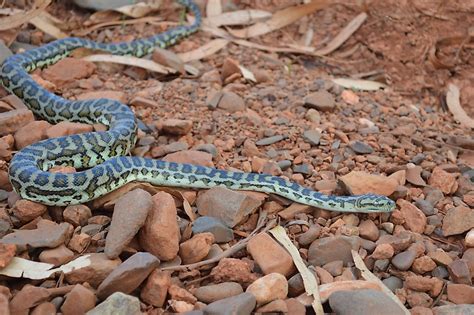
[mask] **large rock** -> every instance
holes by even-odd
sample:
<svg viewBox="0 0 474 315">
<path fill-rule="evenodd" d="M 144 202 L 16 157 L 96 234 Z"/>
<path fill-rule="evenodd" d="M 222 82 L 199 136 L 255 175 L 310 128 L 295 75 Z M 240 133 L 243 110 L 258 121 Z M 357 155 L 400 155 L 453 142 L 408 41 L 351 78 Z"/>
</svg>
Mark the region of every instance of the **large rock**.
<svg viewBox="0 0 474 315">
<path fill-rule="evenodd" d="M 288 292 L 288 283 L 285 277 L 278 273 L 271 273 L 254 281 L 252 284 L 247 287 L 246 292 L 252 293 L 255 297 L 258 305 L 262 305 L 277 299 L 286 299 Z"/>
<path fill-rule="evenodd" d="M 406 313 L 402 308 L 384 293 L 380 291 L 368 289 L 360 289 L 362 290 L 348 291 L 338 291 L 330 295 L 329 299 L 329 303 L 334 313 L 341 315 L 368 315 L 389 314 L 394 315 L 398 314 L 402 315 Z"/>
<path fill-rule="evenodd" d="M 370 193 L 373 193 L 386 196 L 390 196 L 394 192 L 398 186 L 398 181 L 394 178 L 384 176 L 380 175 L 374 175 L 361 171 L 353 171 L 348 174 L 341 177 L 340 179 L 350 194 L 355 195 Z"/>
<path fill-rule="evenodd" d="M 351 250 L 358 251 L 361 245 L 360 239 L 358 237 L 337 236 L 333 237 L 328 237 L 319 239 L 313 242 L 309 248 L 308 255 L 308 262 L 314 266 L 321 266 L 327 263 L 340 260 L 347 264 L 353 261 Z"/>
<path fill-rule="evenodd" d="M 104 253 L 90 253 L 89 256 L 90 264 L 84 267 L 77 268 L 65 274 L 65 278 L 68 283 L 73 284 L 80 284 L 86 282 L 88 282 L 92 287 L 96 288 L 115 268 L 121 264 L 121 260 L 117 258 L 118 259 L 108 259 Z"/>
<path fill-rule="evenodd" d="M 253 294 L 246 292 L 241 294 L 223 299 L 212 303 L 208 305 L 204 308 L 204 314 L 209 315 L 232 315 L 236 314 L 243 315 L 250 315 L 254 309 L 256 304 L 256 299 Z"/>
<path fill-rule="evenodd" d="M 70 223 L 65 223 L 57 224 L 44 220 L 38 223 L 38 228 L 33 230 L 18 230 L 5 236 L 1 239 L 1 243 L 14 244 L 20 247 L 24 247 L 29 246 L 34 248 L 43 247 L 53 248 L 63 244 L 68 234 Z"/>
<path fill-rule="evenodd" d="M 464 206 L 459 206 L 449 210 L 443 220 L 443 224 L 442 228 L 444 236 L 448 236 L 460 234 L 465 232 L 469 230 L 474 227 L 474 209 L 470 209 Z"/>
</svg>

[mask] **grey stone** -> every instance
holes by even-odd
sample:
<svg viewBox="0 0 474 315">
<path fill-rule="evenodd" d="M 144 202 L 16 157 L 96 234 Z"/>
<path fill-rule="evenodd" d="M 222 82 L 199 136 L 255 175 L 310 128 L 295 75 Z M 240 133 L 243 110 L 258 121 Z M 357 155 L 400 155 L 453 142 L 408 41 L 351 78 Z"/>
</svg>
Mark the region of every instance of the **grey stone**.
<svg viewBox="0 0 474 315">
<path fill-rule="evenodd" d="M 252 293 L 246 292 L 235 296 L 231 297 L 214 302 L 208 305 L 204 309 L 204 314 L 209 315 L 233 315 L 237 314 L 242 315 L 250 315 L 254 309 L 256 305 L 256 299 Z"/>
<path fill-rule="evenodd" d="M 436 266 L 431 272 L 432 276 L 441 279 L 447 279 L 449 275 L 448 270 L 443 266 Z"/>
<path fill-rule="evenodd" d="M 434 206 L 442 199 L 444 198 L 444 196 L 441 190 L 434 188 L 429 188 L 428 192 L 425 192 L 426 198 L 425 196 L 425 200 L 429 202 Z"/>
<path fill-rule="evenodd" d="M 378 290 L 362 289 L 363 290 L 347 291 L 341 291 L 335 292 L 329 296 L 329 303 L 333 312 L 339 315 L 369 315 L 390 314 L 392 315 L 405 314 L 404 310 L 396 303 L 384 293 Z"/>
<path fill-rule="evenodd" d="M 437 212 L 437 211 L 434 207 L 429 201 L 422 199 L 418 199 L 417 201 L 416 199 L 415 206 L 417 207 L 427 216 L 435 215 Z"/>
<path fill-rule="evenodd" d="M 202 216 L 198 218 L 193 222 L 192 230 L 194 234 L 209 232 L 213 234 L 217 243 L 221 243 L 230 241 L 234 239 L 233 230 L 227 227 L 223 221 L 217 218 L 212 217 L 208 216 Z"/>
<path fill-rule="evenodd" d="M 93 309 L 85 313 L 88 315 L 136 315 L 141 314 L 140 307 L 140 302 L 138 298 L 133 296 L 128 295 L 120 292 L 116 292 L 109 296 L 105 301 L 98 305 Z"/>
<path fill-rule="evenodd" d="M 307 175 L 311 175 L 311 173 L 312 173 L 310 169 L 309 164 L 305 163 L 297 165 L 296 164 L 293 168 L 293 170 L 295 173 L 299 173 Z"/>
<path fill-rule="evenodd" d="M 355 152 L 358 154 L 369 154 L 374 152 L 373 148 L 369 145 L 363 142 L 359 141 L 354 141 L 350 143 L 350 148 Z"/>
<path fill-rule="evenodd" d="M 407 250 L 395 255 L 392 259 L 392 263 L 398 270 L 405 271 L 409 269 L 413 263 L 416 257 L 416 252 L 413 250 Z"/>
<path fill-rule="evenodd" d="M 394 276 L 391 276 L 381 281 L 391 290 L 391 291 L 395 293 L 395 290 L 403 287 L 403 282 L 401 279 Z"/>
<path fill-rule="evenodd" d="M 457 305 L 446 305 L 433 308 L 433 311 L 434 315 L 470 315 L 474 314 L 474 305 L 472 304 L 459 304 Z"/>
<path fill-rule="evenodd" d="M 202 145 L 198 145 L 195 149 L 198 151 L 201 151 L 206 152 L 212 155 L 213 158 L 217 157 L 218 153 L 218 151 L 215 145 L 211 144 L 200 144 Z"/>
<path fill-rule="evenodd" d="M 277 163 L 281 170 L 284 171 L 291 167 L 292 163 L 290 160 L 282 160 Z"/>
<path fill-rule="evenodd" d="M 317 130 L 308 130 L 303 133 L 303 136 L 307 142 L 311 143 L 310 144 L 315 146 L 319 145 L 320 140 L 321 136 L 321 132 Z"/>
<path fill-rule="evenodd" d="M 197 288 L 192 294 L 200 301 L 206 303 L 210 303 L 227 298 L 238 295 L 243 293 L 243 288 L 239 283 L 235 282 L 226 282 L 217 284 L 204 286 Z"/>
<path fill-rule="evenodd" d="M 258 146 L 263 146 L 273 144 L 282 140 L 285 138 L 283 135 L 277 135 L 269 137 L 268 137 L 258 140 L 255 144 Z"/>
<path fill-rule="evenodd" d="M 335 105 L 335 100 L 334 96 L 330 93 L 324 90 L 323 90 L 313 93 L 309 94 L 303 99 L 305 106 L 317 109 L 317 110 L 326 111 L 331 111 L 334 109 Z"/>
<path fill-rule="evenodd" d="M 345 265 L 353 261 L 351 250 L 359 251 L 360 245 L 360 237 L 335 236 L 333 237 L 328 237 L 319 239 L 313 242 L 309 248 L 308 253 L 308 262 L 314 266 L 320 266 L 333 261 L 342 260 Z"/>
<path fill-rule="evenodd" d="M 390 263 L 390 260 L 388 259 L 378 259 L 380 260 L 376 260 L 374 264 L 374 270 L 377 271 L 386 271 Z"/>
</svg>

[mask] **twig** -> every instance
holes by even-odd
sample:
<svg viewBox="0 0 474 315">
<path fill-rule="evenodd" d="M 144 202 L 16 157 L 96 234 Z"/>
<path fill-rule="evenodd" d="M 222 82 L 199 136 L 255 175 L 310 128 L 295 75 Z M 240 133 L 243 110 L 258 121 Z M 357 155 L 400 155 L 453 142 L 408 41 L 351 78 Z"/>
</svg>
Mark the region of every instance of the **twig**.
<svg viewBox="0 0 474 315">
<path fill-rule="evenodd" d="M 212 258 L 206 260 L 191 264 L 178 266 L 172 266 L 163 268 L 160 270 L 167 271 L 188 271 L 210 264 L 217 262 L 224 258 L 231 256 L 242 249 L 245 248 L 250 239 L 256 235 L 263 226 L 266 227 L 262 230 L 264 232 L 270 230 L 275 224 L 275 220 L 271 221 L 265 226 L 266 218 L 266 212 L 262 212 L 259 218 L 258 223 L 254 231 L 247 237 L 245 239 L 241 240 L 231 247 L 222 253 Z"/>
</svg>

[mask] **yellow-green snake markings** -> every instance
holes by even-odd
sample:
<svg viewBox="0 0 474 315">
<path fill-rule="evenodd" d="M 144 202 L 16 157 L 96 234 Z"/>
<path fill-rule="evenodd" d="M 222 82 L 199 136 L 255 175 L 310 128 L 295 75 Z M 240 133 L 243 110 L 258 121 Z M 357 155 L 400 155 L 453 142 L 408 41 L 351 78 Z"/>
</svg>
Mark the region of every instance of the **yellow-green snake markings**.
<svg viewBox="0 0 474 315">
<path fill-rule="evenodd" d="M 130 42 L 112 44 L 98 43 L 88 40 L 76 38 L 67 38 L 55 41 L 43 46 L 7 58 L 0 68 L 0 77 L 2 85 L 23 100 L 36 115 L 53 123 L 65 120 L 92 124 L 101 123 L 108 126 L 108 131 L 87 133 L 45 140 L 31 145 L 16 153 L 11 161 L 9 171 L 10 180 L 14 188 L 23 198 L 49 205 L 63 205 L 84 203 L 114 190 L 131 181 L 144 181 L 157 185 L 202 188 L 224 186 L 230 189 L 258 191 L 277 194 L 297 202 L 329 210 L 348 212 L 388 212 L 394 210 L 395 203 L 387 197 L 375 195 L 343 196 L 329 196 L 311 190 L 282 178 L 263 174 L 234 172 L 187 164 L 181 164 L 145 158 L 126 156 L 135 145 L 137 125 L 134 113 L 125 105 L 115 100 L 103 99 L 69 101 L 49 92 L 36 83 L 27 73 L 37 68 L 53 64 L 68 55 L 72 50 L 81 47 L 104 51 L 117 55 L 132 55 L 141 57 L 152 52 L 155 46 L 164 48 L 173 44 L 178 40 L 198 30 L 201 20 L 201 15 L 197 6 L 191 0 L 181 0 L 180 2 L 195 14 L 195 22 L 191 25 L 179 26 L 168 31 L 151 37 Z M 54 165 L 69 165 L 82 170 L 73 174 L 47 172 Z"/>
</svg>

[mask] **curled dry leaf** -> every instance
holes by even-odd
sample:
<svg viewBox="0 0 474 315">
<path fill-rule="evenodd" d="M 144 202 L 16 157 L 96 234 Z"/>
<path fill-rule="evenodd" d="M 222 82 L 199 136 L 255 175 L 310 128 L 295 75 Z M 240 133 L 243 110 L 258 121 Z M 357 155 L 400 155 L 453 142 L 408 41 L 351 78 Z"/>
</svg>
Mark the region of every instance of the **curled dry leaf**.
<svg viewBox="0 0 474 315">
<path fill-rule="evenodd" d="M 306 15 L 310 14 L 319 9 L 323 8 L 328 5 L 328 0 L 315 0 L 310 3 L 303 5 L 290 7 L 279 11 L 274 14 L 270 20 L 263 22 L 257 23 L 247 28 L 239 30 L 229 30 L 229 32 L 236 37 L 241 38 L 247 38 L 259 36 L 281 28 L 292 23 Z"/>
<path fill-rule="evenodd" d="M 113 16 L 110 16 L 108 20 L 102 21 L 104 22 L 99 22 L 96 20 L 88 20 L 87 25 L 93 25 L 85 29 L 74 32 L 75 36 L 85 36 L 95 30 L 110 26 L 121 25 L 126 25 L 137 24 L 142 23 L 157 24 L 162 21 L 162 17 L 153 17 L 153 16 L 134 19 L 126 20 L 121 20 L 119 17 L 115 19 Z M 83 24 L 86 25 L 86 23 Z"/>
<path fill-rule="evenodd" d="M 237 10 L 239 11 L 228 12 L 213 16 L 209 17 L 205 20 L 205 24 L 216 27 L 222 26 L 237 25 L 246 25 L 253 24 L 257 22 L 261 22 L 270 19 L 273 15 L 269 12 L 261 10 Z"/>
<path fill-rule="evenodd" d="M 68 34 L 62 32 L 60 28 L 57 26 L 55 26 L 64 22 L 60 21 L 46 12 L 41 12 L 40 14 L 29 21 L 33 25 L 40 30 L 49 35 L 57 39 L 68 37 Z"/>
<path fill-rule="evenodd" d="M 345 78 L 335 78 L 337 79 L 332 79 L 332 81 L 340 86 L 341 86 L 348 89 L 352 89 L 370 91 L 382 89 L 388 87 L 384 84 L 379 82 L 374 81 L 357 79 Z"/>
<path fill-rule="evenodd" d="M 46 8 L 51 2 L 53 0 L 36 0 L 34 6 L 35 8 L 31 10 L 26 12 L 22 11 L 10 16 L 2 18 L 0 21 L 0 31 L 19 27 L 23 24 L 29 22 L 43 12 Z"/>
<path fill-rule="evenodd" d="M 143 68 L 147 70 L 155 72 L 165 74 L 174 73 L 177 71 L 169 67 L 165 67 L 153 61 L 145 59 L 129 56 L 108 55 L 104 54 L 99 54 L 95 55 L 92 55 L 82 58 L 88 61 L 95 62 L 107 62 L 114 63 Z"/>
<path fill-rule="evenodd" d="M 462 107 L 460 103 L 460 92 L 457 86 L 453 84 L 448 84 L 448 91 L 446 97 L 446 102 L 449 109 L 453 116 L 461 125 L 474 130 L 474 119 L 470 118 L 467 114 Z"/>
<path fill-rule="evenodd" d="M 185 53 L 177 54 L 185 63 L 190 61 L 199 60 L 204 58 L 210 56 L 223 48 L 230 42 L 225 39 L 215 39 L 200 47 L 194 50 Z"/>
</svg>

